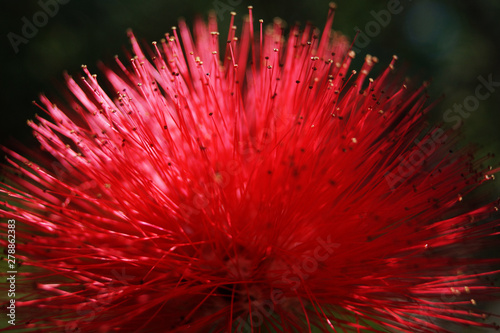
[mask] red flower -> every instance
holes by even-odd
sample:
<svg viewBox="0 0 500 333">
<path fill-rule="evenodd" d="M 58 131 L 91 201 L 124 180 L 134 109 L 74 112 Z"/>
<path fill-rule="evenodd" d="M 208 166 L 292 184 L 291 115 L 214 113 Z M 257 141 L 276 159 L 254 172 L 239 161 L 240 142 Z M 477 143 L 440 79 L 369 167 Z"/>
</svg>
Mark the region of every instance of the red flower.
<svg viewBox="0 0 500 333">
<path fill-rule="evenodd" d="M 481 299 L 491 298 L 496 289 L 484 280 L 498 267 L 498 258 L 478 259 L 480 250 L 493 243 L 498 230 L 495 203 L 485 204 L 468 194 L 494 173 L 472 157 L 472 148 L 456 148 L 456 134 L 451 130 L 428 127 L 423 120 L 430 107 L 424 86 L 413 91 L 393 71 L 396 57 L 377 79 L 367 79 L 377 59 L 368 55 L 359 73 L 348 69 L 354 55 L 344 37 L 331 31 L 333 7 L 322 35 L 308 24 L 303 31 L 293 26 L 286 40 L 279 20 L 255 33 L 251 11 L 240 37 L 231 29 L 224 49 L 220 51 L 216 20 L 195 23 L 193 39 L 183 20 L 165 39 L 144 51 L 130 32 L 134 55 L 126 67 L 117 57 L 115 69 L 102 66 L 104 77 L 101 81 L 84 66 L 84 78 L 66 77 L 69 92 L 66 105 L 58 106 L 42 95 L 41 100 L 52 121 L 39 117 L 30 124 L 47 154 L 32 155 L 37 164 L 8 149 L 2 215 L 17 222 L 17 256 L 24 261 L 17 280 L 18 327 L 33 328 L 41 332 L 70 331 L 93 332 L 263 332 L 267 331 L 304 332 L 316 329 L 327 332 L 362 331 L 445 332 L 446 324 L 492 326 L 474 306 Z"/>
</svg>

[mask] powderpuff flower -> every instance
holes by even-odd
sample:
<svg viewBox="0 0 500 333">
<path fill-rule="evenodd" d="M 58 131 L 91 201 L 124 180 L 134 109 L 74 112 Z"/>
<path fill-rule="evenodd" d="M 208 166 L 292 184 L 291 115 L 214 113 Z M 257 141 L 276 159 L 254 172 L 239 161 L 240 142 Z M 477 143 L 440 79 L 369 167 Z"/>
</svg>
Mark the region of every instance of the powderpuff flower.
<svg viewBox="0 0 500 333">
<path fill-rule="evenodd" d="M 485 203 L 473 191 L 497 171 L 483 165 L 487 159 L 474 159 L 472 148 L 457 145 L 457 136 L 450 128 L 426 125 L 424 118 L 433 105 L 425 94 L 426 85 L 414 88 L 395 70 L 396 56 L 377 78 L 368 78 L 378 59 L 368 55 L 359 72 L 348 69 L 355 55 L 345 37 L 331 30 L 334 13 L 332 4 L 323 33 L 307 24 L 303 30 L 293 25 L 287 34 L 280 19 L 255 30 L 251 7 L 241 33 L 237 33 L 232 13 L 229 33 L 219 49 L 220 35 L 213 15 L 207 22 L 195 21 L 193 35 L 183 20 L 161 41 L 142 47 L 130 31 L 133 55 L 110 66 L 101 65 L 102 79 L 83 66 L 83 78 L 66 77 L 66 100 L 56 104 L 43 95 L 39 106 L 51 117 L 29 122 L 44 151 L 20 154 L 6 148 L 1 216 L 15 221 L 17 278 L 15 303 L 17 327 L 44 332 L 389 332 L 447 332 L 446 327 L 478 326 L 491 327 L 495 325 L 477 303 L 493 299 L 497 289 L 487 280 L 497 273 L 499 258 L 480 256 L 483 249 L 493 245 L 498 231 L 497 202 Z"/>
</svg>

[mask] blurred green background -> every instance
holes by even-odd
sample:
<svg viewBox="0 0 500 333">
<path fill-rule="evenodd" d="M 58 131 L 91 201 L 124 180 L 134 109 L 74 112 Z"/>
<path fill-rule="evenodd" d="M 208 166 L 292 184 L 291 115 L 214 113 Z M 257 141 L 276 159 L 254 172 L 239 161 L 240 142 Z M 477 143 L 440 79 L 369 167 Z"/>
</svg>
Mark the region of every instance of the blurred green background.
<svg viewBox="0 0 500 333">
<path fill-rule="evenodd" d="M 139 37 L 147 41 L 158 40 L 177 23 L 177 18 L 183 15 L 190 23 L 196 13 L 204 15 L 210 10 L 219 10 L 221 34 L 227 31 L 231 10 L 238 12 L 237 21 L 239 25 L 248 5 L 254 5 L 255 17 L 269 22 L 277 15 L 292 25 L 296 21 L 304 23 L 308 20 L 321 27 L 326 19 L 328 1 L 289 0 L 285 1 L 239 0 L 194 1 L 178 0 L 165 1 L 99 0 L 60 0 L 56 15 L 47 15 L 48 19 L 26 43 L 19 43 L 17 54 L 10 40 L 14 33 L 22 38 L 23 16 L 31 23 L 35 19 L 43 24 L 43 3 L 48 4 L 58 0 L 22 1 L 2 1 L 1 28 L 2 40 L 0 68 L 2 72 L 0 140 L 5 144 L 10 136 L 30 145 L 35 143 L 26 124 L 39 110 L 31 104 L 42 91 L 53 97 L 61 87 L 63 70 L 78 76 L 81 64 L 86 64 L 95 72 L 98 59 L 110 64 L 115 54 L 123 55 L 123 47 L 128 47 L 125 29 L 132 28 Z M 432 79 L 430 90 L 431 97 L 437 99 L 445 92 L 445 97 L 431 115 L 436 122 L 442 120 L 444 112 L 456 103 L 461 104 L 467 96 L 473 94 L 478 82 L 477 77 L 492 75 L 494 81 L 500 81 L 500 50 L 498 46 L 500 31 L 497 19 L 500 15 L 500 0 L 463 1 L 445 0 L 400 0 L 401 12 L 391 16 L 389 23 L 370 39 L 368 45 L 361 49 L 353 68 L 359 67 L 366 53 L 378 56 L 381 61 L 378 70 L 384 69 L 393 53 L 401 58 L 400 65 L 409 64 L 408 74 L 418 81 Z M 465 140 L 478 143 L 483 147 L 480 151 L 500 153 L 500 138 L 499 121 L 500 87 L 486 100 L 481 102 L 478 109 L 464 121 Z M 387 9 L 389 4 L 398 0 L 339 0 L 334 28 L 353 38 L 357 26 L 362 32 L 375 19 L 372 13 Z"/>
</svg>

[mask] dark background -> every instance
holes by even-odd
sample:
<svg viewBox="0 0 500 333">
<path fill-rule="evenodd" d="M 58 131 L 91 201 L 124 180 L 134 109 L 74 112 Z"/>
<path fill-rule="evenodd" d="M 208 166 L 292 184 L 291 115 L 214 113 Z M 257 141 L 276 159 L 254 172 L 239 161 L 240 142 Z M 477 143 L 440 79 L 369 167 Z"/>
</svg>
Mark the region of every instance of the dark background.
<svg viewBox="0 0 500 333">
<path fill-rule="evenodd" d="M 5 144 L 11 137 L 29 145 L 36 145 L 26 121 L 41 112 L 31 103 L 42 92 L 56 97 L 65 70 L 78 77 L 81 64 L 86 64 L 95 72 L 98 59 L 111 64 L 116 53 L 124 57 L 123 47 L 129 47 L 125 29 L 132 28 L 138 37 L 147 41 L 158 40 L 177 23 L 177 17 L 184 16 L 189 24 L 196 13 L 205 15 L 211 10 L 219 10 L 221 36 L 227 31 L 231 10 L 238 12 L 237 23 L 241 28 L 241 19 L 250 4 L 254 6 L 255 18 L 262 18 L 268 23 L 277 15 L 292 25 L 296 20 L 304 23 L 308 20 L 320 27 L 325 23 L 329 1 L 289 0 L 285 1 L 239 0 L 195 1 L 71 0 L 61 0 L 67 4 L 59 4 L 58 12 L 50 18 L 26 44 L 20 44 L 16 53 L 8 38 L 9 32 L 22 36 L 23 16 L 32 23 L 34 15 L 43 10 L 39 1 L 3 1 L 1 15 L 1 51 L 0 62 L 1 74 L 0 143 Z M 393 53 L 401 58 L 400 65 L 409 64 L 408 74 L 418 81 L 432 79 L 430 90 L 431 97 L 437 99 L 444 93 L 445 97 L 431 115 L 434 121 L 441 121 L 444 111 L 473 93 L 478 83 L 477 77 L 492 74 L 495 81 L 500 81 L 500 51 L 498 47 L 500 28 L 497 20 L 500 14 L 500 1 L 494 0 L 462 1 L 446 0 L 400 0 L 403 12 L 392 16 L 389 24 L 381 30 L 359 54 L 353 67 L 358 69 L 366 53 L 379 56 L 378 72 L 388 64 Z M 500 132 L 498 128 L 500 97 L 500 88 L 490 98 L 482 102 L 477 110 L 464 122 L 465 141 L 480 143 L 481 153 L 496 152 L 500 156 Z M 375 20 L 370 11 L 378 12 L 387 8 L 389 1 L 337 0 L 338 8 L 333 28 L 353 38 L 356 26 L 364 32 L 367 23 Z M 40 0 L 47 4 L 57 0 Z"/>
</svg>

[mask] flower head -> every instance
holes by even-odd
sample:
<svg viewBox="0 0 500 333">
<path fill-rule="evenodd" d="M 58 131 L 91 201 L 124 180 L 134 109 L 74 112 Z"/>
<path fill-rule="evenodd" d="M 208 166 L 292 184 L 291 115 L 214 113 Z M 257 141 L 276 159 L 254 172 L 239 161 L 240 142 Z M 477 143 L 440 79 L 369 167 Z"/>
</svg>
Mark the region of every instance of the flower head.
<svg viewBox="0 0 500 333">
<path fill-rule="evenodd" d="M 226 332 L 267 331 L 304 332 L 316 329 L 327 332 L 364 331 L 445 332 L 446 321 L 459 325 L 491 326 L 473 306 L 496 290 L 483 280 L 494 272 L 498 259 L 483 259 L 470 255 L 493 243 L 498 227 L 495 203 L 485 204 L 469 195 L 479 184 L 493 177 L 493 171 L 472 156 L 472 148 L 455 148 L 457 135 L 450 129 L 427 126 L 423 117 L 433 107 L 425 93 L 426 85 L 414 88 L 394 72 L 396 56 L 378 78 L 368 78 L 378 59 L 368 55 L 360 71 L 349 70 L 354 54 L 346 37 L 331 31 L 334 9 L 332 5 L 323 34 L 308 24 L 303 30 L 293 25 L 286 37 L 280 20 L 254 31 L 252 9 L 238 35 L 232 14 L 227 42 L 221 50 L 216 20 L 194 22 L 194 39 L 183 20 L 162 41 L 143 48 L 130 31 L 133 56 L 110 67 L 101 65 L 102 79 L 83 66 L 83 78 L 65 77 L 69 92 L 66 103 L 55 104 L 43 95 L 41 107 L 52 118 L 29 123 L 47 155 L 33 152 L 30 160 L 6 148 L 8 178 L 3 185 L 4 201 L 0 214 L 19 221 L 18 250 L 23 261 L 21 285 L 25 293 L 16 301 L 20 312 L 24 312 L 24 327 L 50 333 L 57 329 L 86 332 Z"/>
</svg>

